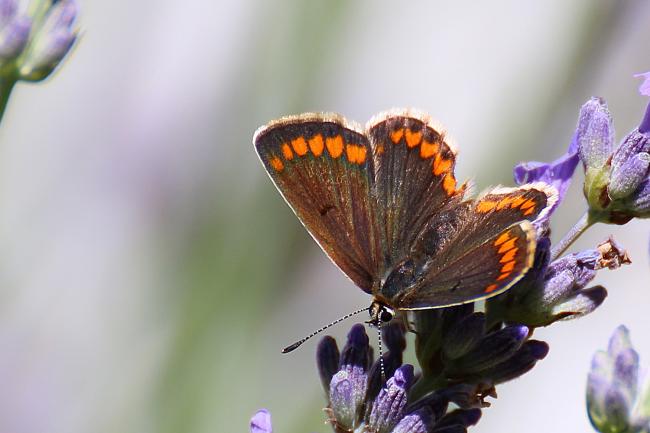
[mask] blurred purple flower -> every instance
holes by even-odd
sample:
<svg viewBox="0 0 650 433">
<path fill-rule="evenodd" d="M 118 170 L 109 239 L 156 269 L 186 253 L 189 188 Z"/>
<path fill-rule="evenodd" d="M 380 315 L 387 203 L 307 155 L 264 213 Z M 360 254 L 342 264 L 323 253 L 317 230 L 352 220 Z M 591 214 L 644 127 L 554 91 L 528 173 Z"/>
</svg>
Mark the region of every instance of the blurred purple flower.
<svg viewBox="0 0 650 433">
<path fill-rule="evenodd" d="M 272 433 L 272 429 L 271 416 L 267 409 L 261 409 L 255 413 L 251 419 L 250 424 L 250 433 Z"/>
<path fill-rule="evenodd" d="M 74 25 L 77 14 L 77 8 L 75 0 L 41 0 L 36 2 L 30 10 L 34 12 L 29 16 L 24 16 L 19 14 L 16 0 L 0 0 L 0 74 L 12 80 L 40 81 L 48 76 L 64 58 L 74 43 L 77 37 L 77 32 Z"/>
<path fill-rule="evenodd" d="M 0 66 L 0 71 L 2 71 L 4 65 L 19 55 L 23 50 L 27 44 L 31 27 L 31 21 L 28 17 L 19 15 L 16 0 L 0 0 Z"/>
<path fill-rule="evenodd" d="M 55 1 L 49 0 L 50 6 L 46 11 L 41 26 L 33 31 L 33 35 L 29 44 L 25 51 L 24 61 L 18 68 L 21 79 L 29 81 L 40 81 L 49 75 L 63 59 L 74 43 L 77 37 L 77 31 L 73 28 L 77 14 L 77 6 L 75 0 L 61 0 Z"/>
<path fill-rule="evenodd" d="M 650 395 L 643 396 L 639 386 L 639 356 L 632 346 L 627 328 L 621 325 L 616 329 L 609 342 L 607 351 L 599 351 L 594 355 L 588 379 L 586 393 L 588 414 L 591 422 L 595 429 L 601 432 L 621 432 L 638 433 L 650 431 L 650 409 L 647 405 Z"/>
</svg>

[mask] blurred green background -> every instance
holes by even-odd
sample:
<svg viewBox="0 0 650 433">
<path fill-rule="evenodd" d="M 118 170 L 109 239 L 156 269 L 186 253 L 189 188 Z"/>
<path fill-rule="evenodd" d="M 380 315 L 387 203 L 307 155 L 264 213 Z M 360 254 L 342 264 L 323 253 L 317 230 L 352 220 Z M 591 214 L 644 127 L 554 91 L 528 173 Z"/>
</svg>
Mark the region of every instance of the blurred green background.
<svg viewBox="0 0 650 433">
<path fill-rule="evenodd" d="M 567 147 L 581 104 L 593 94 L 607 98 L 620 137 L 637 124 L 648 101 L 638 95 L 632 74 L 650 70 L 650 3 L 646 1 L 411 1 L 262 1 L 80 0 L 82 38 L 61 70 L 45 84 L 17 86 L 0 130 L 0 433 L 247 432 L 249 418 L 260 406 L 271 409 L 276 432 L 328 432 L 321 409 L 325 404 L 314 364 L 315 341 L 288 355 L 280 355 L 280 348 L 338 316 L 368 304 L 369 298 L 350 283 L 318 249 L 268 180 L 250 144 L 256 127 L 282 115 L 307 111 L 335 111 L 363 123 L 375 113 L 396 106 L 415 106 L 443 121 L 460 149 L 458 178 L 474 178 L 479 189 L 498 183 L 511 184 L 511 167 L 521 160 L 551 160 Z M 614 272 L 603 271 L 596 280 L 610 289 L 610 297 L 594 315 L 537 331 L 536 336 L 551 343 L 551 354 L 524 378 L 499 388 L 499 397 L 474 432 L 590 431 L 584 407 L 584 386 L 591 357 L 620 322 L 627 325 L 646 365 L 650 367 L 648 223 L 635 221 L 623 227 L 596 226 L 573 247 L 589 248 L 612 233 L 628 248 L 634 265 Z M 556 240 L 583 211 L 579 174 L 554 222 Z M 331 331 L 341 338 L 350 322 Z"/>
</svg>

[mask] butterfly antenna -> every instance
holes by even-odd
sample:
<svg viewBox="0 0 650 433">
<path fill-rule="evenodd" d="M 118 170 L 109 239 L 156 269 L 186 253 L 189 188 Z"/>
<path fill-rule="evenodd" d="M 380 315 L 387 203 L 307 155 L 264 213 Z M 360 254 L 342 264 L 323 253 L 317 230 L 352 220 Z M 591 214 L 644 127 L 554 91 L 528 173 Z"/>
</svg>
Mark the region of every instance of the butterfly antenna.
<svg viewBox="0 0 650 433">
<path fill-rule="evenodd" d="M 347 319 L 362 312 L 369 310 L 369 307 L 366 307 L 345 315 L 346 316 L 341 317 L 313 332 L 309 335 L 294 343 L 282 349 L 282 353 L 288 353 L 296 349 L 305 342 L 323 331 L 342 321 Z"/>
<path fill-rule="evenodd" d="M 381 323 L 377 326 L 378 338 L 378 347 L 379 357 L 381 376 L 381 382 L 383 385 L 386 381 L 385 369 L 384 362 L 382 346 L 382 345 Z"/>
</svg>

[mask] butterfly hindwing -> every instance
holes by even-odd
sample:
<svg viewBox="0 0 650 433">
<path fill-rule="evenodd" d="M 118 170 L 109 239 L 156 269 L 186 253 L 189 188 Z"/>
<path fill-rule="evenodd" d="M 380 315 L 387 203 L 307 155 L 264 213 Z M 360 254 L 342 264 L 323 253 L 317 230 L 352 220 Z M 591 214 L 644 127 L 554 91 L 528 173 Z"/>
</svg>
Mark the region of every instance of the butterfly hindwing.
<svg viewBox="0 0 650 433">
<path fill-rule="evenodd" d="M 374 175 L 374 166 L 370 144 L 360 128 L 346 121 L 341 116 L 322 114 L 305 114 L 275 121 L 259 129 L 254 136 L 255 147 L 267 171 L 280 192 L 309 232 L 338 267 L 357 285 L 365 291 L 370 293 L 380 259 L 380 242 L 376 233 L 375 204 L 369 199 Z"/>
<path fill-rule="evenodd" d="M 545 184 L 530 184 L 515 188 L 496 188 L 475 200 L 465 201 L 451 208 L 438 211 L 424 228 L 408 255 L 415 281 L 405 290 L 400 290 L 387 284 L 380 290 L 380 295 L 397 308 L 432 308 L 469 302 L 496 295 L 509 287 L 527 271 L 533 258 L 535 247 L 535 230 L 530 222 L 546 214 L 557 201 L 557 192 Z M 509 253 L 506 257 L 500 257 L 501 253 Z"/>
<path fill-rule="evenodd" d="M 462 198 L 463 188 L 458 188 L 454 173 L 455 153 L 446 140 L 444 130 L 439 126 L 434 124 L 428 116 L 411 110 L 394 110 L 377 116 L 368 123 L 367 134 L 374 152 L 375 172 L 374 192 L 376 197 L 378 217 L 386 264 L 387 269 L 408 252 L 422 229 L 433 215 L 448 207 L 452 203 L 458 203 Z"/>
<path fill-rule="evenodd" d="M 469 249 L 447 266 L 427 275 L 421 282 L 420 286 L 398 294 L 389 301 L 399 309 L 424 309 L 449 306 L 478 301 L 499 294 L 511 287 L 531 268 L 534 257 L 536 235 L 534 226 L 529 221 L 522 221 L 507 228 L 497 235 L 480 244 Z"/>
</svg>

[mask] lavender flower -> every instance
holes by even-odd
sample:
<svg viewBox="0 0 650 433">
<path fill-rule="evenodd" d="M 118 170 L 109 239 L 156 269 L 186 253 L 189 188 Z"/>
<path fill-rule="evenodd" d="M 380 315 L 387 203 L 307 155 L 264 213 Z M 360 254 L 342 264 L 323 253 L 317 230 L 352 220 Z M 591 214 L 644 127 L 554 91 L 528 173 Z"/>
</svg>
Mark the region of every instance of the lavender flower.
<svg viewBox="0 0 650 433">
<path fill-rule="evenodd" d="M 624 224 L 634 217 L 645 218 L 650 217 L 650 104 L 646 110 L 646 113 L 639 126 L 625 137 L 617 148 L 613 149 L 613 132 L 612 121 L 604 103 L 599 100 L 595 105 L 594 112 L 599 113 L 598 120 L 587 128 L 579 145 L 579 154 L 585 168 L 585 194 L 590 207 L 590 219 L 594 222 L 599 221 L 617 224 Z M 642 94 L 650 97 L 650 73 L 638 75 L 646 78 L 640 89 Z"/>
<path fill-rule="evenodd" d="M 31 28 L 31 19 L 18 13 L 15 0 L 5 0 L 0 2 L 0 72 L 4 72 L 7 63 L 18 56 L 26 46 Z"/>
<path fill-rule="evenodd" d="M 612 238 L 600 244 L 595 248 L 578 253 L 570 254 L 550 263 L 550 242 L 548 238 L 543 238 L 538 243 L 533 267 L 523 279 L 510 290 L 502 295 L 487 301 L 486 308 L 490 323 L 501 321 L 520 323 L 532 327 L 546 326 L 559 320 L 565 320 L 580 317 L 592 312 L 601 305 L 607 295 L 606 289 L 600 285 L 585 288 L 595 277 L 598 270 L 604 268 L 615 269 L 630 262 L 626 253 Z"/>
<path fill-rule="evenodd" d="M 261 409 L 252 416 L 250 423 L 250 433 L 272 433 L 272 429 L 271 416 L 269 412 L 265 409 Z"/>
<path fill-rule="evenodd" d="M 404 331 L 398 323 L 387 325 L 384 339 L 388 350 L 384 360 L 388 380 L 382 385 L 379 360 L 374 362 L 367 335 L 362 325 L 354 325 L 348 335 L 348 340 L 339 357 L 335 340 L 327 336 L 320 342 L 317 354 L 317 364 L 329 403 L 327 408 L 328 418 L 335 432 L 368 431 L 379 433 L 418 433 L 452 431 L 464 432 L 467 427 L 476 423 L 480 417 L 479 401 L 472 395 L 477 387 L 462 386 L 433 389 L 422 399 L 413 399 L 410 395 L 413 386 L 419 379 L 411 365 L 401 363 L 402 353 L 405 347 Z M 449 402 L 455 402 L 461 409 L 448 411 Z M 332 366 L 338 359 L 338 370 L 333 372 Z"/>
<path fill-rule="evenodd" d="M 599 351 L 594 355 L 587 383 L 587 407 L 590 420 L 595 429 L 601 432 L 614 432 L 637 433 L 650 431 L 650 388 L 640 393 L 638 376 L 639 370 L 639 356 L 632 346 L 627 328 L 623 326 L 619 326 L 611 337 L 607 351 Z"/>
<path fill-rule="evenodd" d="M 77 8 L 74 0 L 41 0 L 33 1 L 30 6 L 29 14 L 25 15 L 19 12 L 16 0 L 0 0 L 0 76 L 7 80 L 40 81 L 47 77 L 63 59 L 74 43 L 77 37 L 77 31 L 73 28 L 77 13 Z"/>
</svg>

